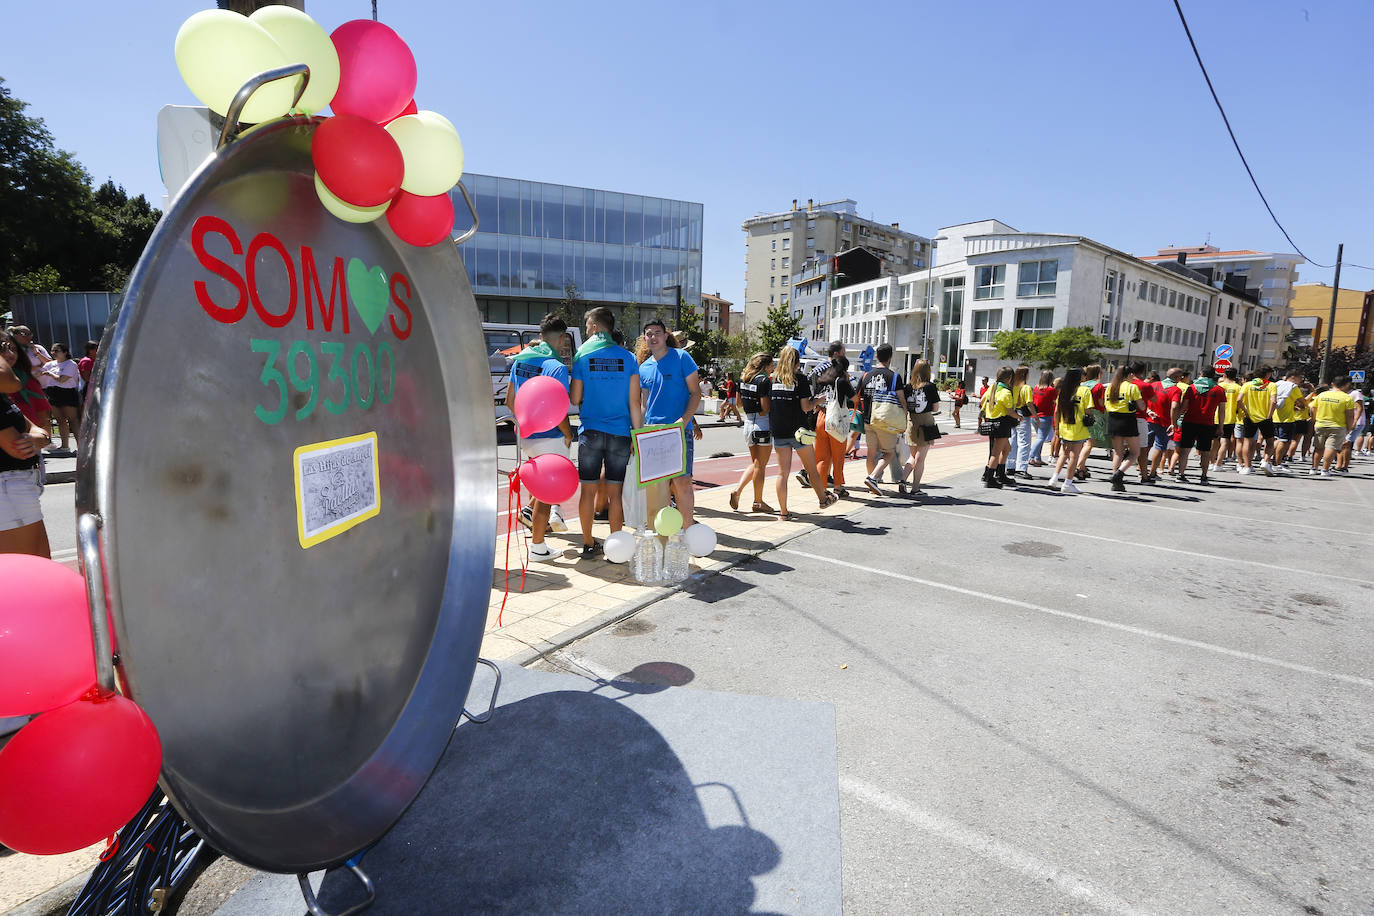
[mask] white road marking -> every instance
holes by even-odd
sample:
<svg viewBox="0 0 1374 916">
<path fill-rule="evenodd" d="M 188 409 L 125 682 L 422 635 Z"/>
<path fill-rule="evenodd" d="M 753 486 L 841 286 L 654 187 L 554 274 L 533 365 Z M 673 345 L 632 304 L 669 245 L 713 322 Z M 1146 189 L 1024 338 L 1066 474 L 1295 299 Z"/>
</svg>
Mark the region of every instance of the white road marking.
<svg viewBox="0 0 1374 916">
<path fill-rule="evenodd" d="M 1368 585 L 1374 585 L 1374 580 L 1329 573 L 1311 569 L 1302 569 L 1277 565 L 1269 562 L 1221 556 L 1191 550 L 1146 544 L 1078 531 L 1048 527 L 927 507 L 915 507 L 919 511 L 945 516 L 957 517 L 1004 526 L 1024 528 L 1062 535 L 1088 539 L 1199 558 L 1259 567 L 1268 570 L 1287 572 L 1299 577 L 1308 576 L 1317 576 Z"/>
<path fill-rule="evenodd" d="M 1137 908 L 1118 896 L 1096 887 L 1081 875 L 1058 867 L 1006 842 L 980 832 L 960 822 L 920 807 L 903 798 L 891 794 L 863 781 L 846 776 L 840 779 L 840 788 L 846 794 L 895 816 L 915 827 L 948 842 L 962 847 L 1000 866 L 1039 882 L 1048 882 L 1064 894 L 1104 911 L 1125 916 L 1138 916 L 1147 912 Z"/>
<path fill-rule="evenodd" d="M 1020 600 L 898 573 L 784 547 L 778 548 L 779 552 L 803 557 L 869 573 L 1049 615 L 1076 621 L 1201 650 L 1373 689 L 1374 680 L 1325 670 L 1139 627 L 1034 604 Z"/>
<path fill-rule="evenodd" d="M 1231 514 L 1221 510 L 1212 510 L 1208 511 L 1184 508 L 1156 503 L 1140 502 L 1139 505 L 1149 508 L 1207 516 L 1216 521 L 1231 520 L 1256 522 L 1267 526 L 1274 525 L 1280 529 L 1299 528 L 1339 534 L 1344 534 L 1364 538 L 1368 532 L 1332 528 L 1327 526 L 1307 525 L 1284 520 L 1276 521 L 1272 518 L 1265 519 Z"/>
</svg>

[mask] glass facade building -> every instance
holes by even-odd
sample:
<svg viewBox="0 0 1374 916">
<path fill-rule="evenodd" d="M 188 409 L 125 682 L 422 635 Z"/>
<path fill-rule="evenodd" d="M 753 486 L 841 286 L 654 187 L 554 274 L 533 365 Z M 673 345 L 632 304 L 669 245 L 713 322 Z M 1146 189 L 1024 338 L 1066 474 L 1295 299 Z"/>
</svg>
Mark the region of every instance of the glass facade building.
<svg viewBox="0 0 1374 916">
<path fill-rule="evenodd" d="M 575 284 L 580 297 L 590 305 L 641 306 L 670 308 L 675 304 L 673 287 L 680 285 L 682 298 L 699 309 L 701 287 L 703 205 L 698 203 L 468 173 L 462 177 L 479 215 L 478 233 L 459 248 L 484 321 L 534 324 L 564 295 L 567 284 Z M 469 229 L 473 222 L 460 193 L 454 190 L 455 235 Z"/>
</svg>

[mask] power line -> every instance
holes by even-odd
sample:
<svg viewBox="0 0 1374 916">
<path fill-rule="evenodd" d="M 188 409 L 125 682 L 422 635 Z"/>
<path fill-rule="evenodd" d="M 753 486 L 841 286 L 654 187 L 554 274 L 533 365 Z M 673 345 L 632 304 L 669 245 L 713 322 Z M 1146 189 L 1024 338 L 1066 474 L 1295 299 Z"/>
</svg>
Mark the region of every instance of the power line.
<svg viewBox="0 0 1374 916">
<path fill-rule="evenodd" d="M 1257 193 L 1273 221 L 1293 249 L 1313 266 L 1330 270 L 1334 265 L 1321 264 L 1308 257 L 1294 241 L 1278 219 L 1259 185 L 1255 176 L 1242 150 L 1204 64 L 1180 4 L 1180 0 L 1174 0 L 1175 7 L 1207 86 L 1222 118 L 1234 147 Z M 1342 266 L 1367 270 L 1374 270 L 1374 268 L 1355 264 L 1346 264 Z"/>
</svg>

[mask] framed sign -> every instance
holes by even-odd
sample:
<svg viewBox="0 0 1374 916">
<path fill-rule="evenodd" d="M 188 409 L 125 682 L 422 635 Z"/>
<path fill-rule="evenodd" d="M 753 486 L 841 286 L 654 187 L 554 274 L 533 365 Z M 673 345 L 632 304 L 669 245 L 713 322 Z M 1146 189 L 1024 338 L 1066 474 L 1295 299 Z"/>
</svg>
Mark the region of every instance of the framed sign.
<svg viewBox="0 0 1374 916">
<path fill-rule="evenodd" d="M 298 530 L 298 537 L 302 548 L 309 548 L 356 526 L 380 513 L 380 483 L 376 432 L 297 447 L 294 454 L 294 472 Z"/>
<path fill-rule="evenodd" d="M 685 459 L 685 428 L 682 421 L 674 424 L 654 425 L 632 430 L 631 435 L 634 451 L 638 457 L 637 486 L 643 488 L 654 483 L 682 476 L 686 473 Z"/>
</svg>

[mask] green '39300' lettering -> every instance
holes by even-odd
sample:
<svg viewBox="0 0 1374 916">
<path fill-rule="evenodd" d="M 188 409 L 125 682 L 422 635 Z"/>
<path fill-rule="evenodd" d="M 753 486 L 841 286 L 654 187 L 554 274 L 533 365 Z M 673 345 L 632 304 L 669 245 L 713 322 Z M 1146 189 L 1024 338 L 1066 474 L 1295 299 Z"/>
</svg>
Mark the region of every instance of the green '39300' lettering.
<svg viewBox="0 0 1374 916">
<path fill-rule="evenodd" d="M 277 366 L 283 343 L 272 339 L 250 338 L 250 350 L 265 357 L 259 380 L 271 392 L 266 404 L 255 405 L 254 414 L 266 425 L 275 425 L 285 419 L 290 407 L 290 388 L 309 397 L 294 410 L 297 421 L 306 420 L 321 403 L 321 374 L 316 349 L 330 361 L 324 382 L 338 388 L 340 396 L 336 399 L 328 393 L 322 400 L 326 411 L 333 415 L 340 415 L 353 406 L 365 411 L 377 403 L 385 405 L 391 401 L 395 391 L 395 356 L 388 341 L 378 341 L 375 355 L 366 342 L 355 343 L 350 354 L 348 345 L 338 341 L 323 341 L 316 345 L 304 340 L 292 341 L 285 352 L 285 375 Z M 359 380 L 360 363 L 366 378 Z M 300 371 L 302 359 L 306 367 L 304 374 Z"/>
</svg>

